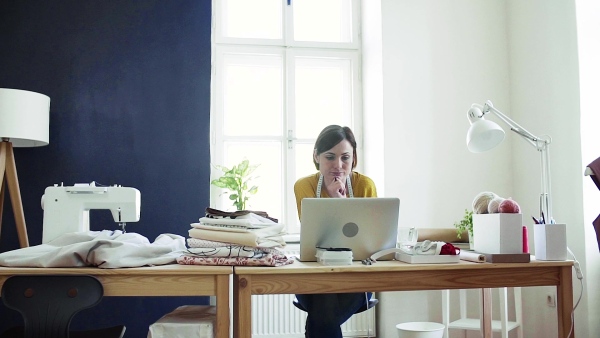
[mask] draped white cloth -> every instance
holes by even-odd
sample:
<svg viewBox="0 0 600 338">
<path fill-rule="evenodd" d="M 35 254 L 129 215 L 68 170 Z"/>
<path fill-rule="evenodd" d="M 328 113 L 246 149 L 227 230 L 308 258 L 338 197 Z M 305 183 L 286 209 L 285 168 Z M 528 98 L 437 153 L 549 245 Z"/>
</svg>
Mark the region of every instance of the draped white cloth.
<svg viewBox="0 0 600 338">
<path fill-rule="evenodd" d="M 136 233 L 124 233 L 119 230 L 114 231 L 105 230 L 101 231 L 78 232 L 65 234 L 45 244 L 5 252 L 0 254 L 0 265 L 18 267 L 78 267 L 93 266 L 101 268 L 113 268 L 136 267 L 176 263 L 176 258 L 186 252 L 185 240 L 182 236 L 171 234 L 161 234 L 152 243 L 145 237 Z"/>
</svg>

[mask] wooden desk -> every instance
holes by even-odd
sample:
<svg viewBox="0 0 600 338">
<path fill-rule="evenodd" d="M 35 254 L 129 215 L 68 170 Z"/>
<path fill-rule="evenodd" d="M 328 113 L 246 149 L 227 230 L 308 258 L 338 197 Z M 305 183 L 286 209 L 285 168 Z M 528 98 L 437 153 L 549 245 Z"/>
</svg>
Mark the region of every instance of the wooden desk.
<svg viewBox="0 0 600 338">
<path fill-rule="evenodd" d="M 251 338 L 251 294 L 286 294 L 364 292 L 431 290 L 481 288 L 544 286 L 557 286 L 558 338 L 566 338 L 570 329 L 573 304 L 572 273 L 572 261 L 533 261 L 529 263 L 505 263 L 501 264 L 462 262 L 453 264 L 408 264 L 396 261 L 381 261 L 369 266 L 356 262 L 348 266 L 324 266 L 317 263 L 309 263 L 295 262 L 290 265 L 279 267 L 234 267 L 233 300 L 234 338 Z M 491 337 L 491 327 L 484 325 L 484 337 Z"/>
<path fill-rule="evenodd" d="M 173 264 L 168 265 L 149 267 L 112 269 L 89 268 L 16 268 L 0 267 L 0 288 L 6 280 L 11 275 L 37 275 L 60 274 L 92 275 L 99 279 L 104 288 L 104 296 L 216 296 L 216 306 L 217 318 L 214 330 L 215 337 L 222 338 L 229 338 L 230 313 L 229 308 L 229 278 L 233 271 L 231 266 L 199 266 Z"/>
</svg>

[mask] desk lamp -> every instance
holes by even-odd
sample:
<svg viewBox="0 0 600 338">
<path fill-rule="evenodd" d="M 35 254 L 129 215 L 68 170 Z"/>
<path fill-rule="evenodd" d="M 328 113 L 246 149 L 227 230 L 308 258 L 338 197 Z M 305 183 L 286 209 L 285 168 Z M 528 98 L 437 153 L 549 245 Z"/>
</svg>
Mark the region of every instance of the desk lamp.
<svg viewBox="0 0 600 338">
<path fill-rule="evenodd" d="M 49 143 L 49 112 L 50 98 L 46 95 L 24 90 L 0 88 L 0 212 L 0 228 L 2 221 L 2 212 L 6 185 L 10 195 L 20 246 L 25 247 L 29 246 L 23 209 L 14 156 L 13 147 L 31 147 L 44 146 Z"/>
<path fill-rule="evenodd" d="M 483 106 L 476 104 L 472 104 L 468 112 L 468 118 L 471 124 L 467 134 L 467 146 L 470 151 L 476 153 L 483 152 L 492 149 L 503 141 L 505 133 L 503 129 L 495 123 L 484 119 L 484 115 L 491 112 L 508 125 L 512 130 L 523 138 L 540 152 L 542 173 L 541 181 L 542 191 L 540 197 L 540 219 L 545 223 L 552 223 L 552 201 L 550 191 L 550 180 L 548 147 L 551 142 L 551 138 L 543 139 L 532 134 L 494 107 L 491 101 L 487 100 Z"/>
</svg>

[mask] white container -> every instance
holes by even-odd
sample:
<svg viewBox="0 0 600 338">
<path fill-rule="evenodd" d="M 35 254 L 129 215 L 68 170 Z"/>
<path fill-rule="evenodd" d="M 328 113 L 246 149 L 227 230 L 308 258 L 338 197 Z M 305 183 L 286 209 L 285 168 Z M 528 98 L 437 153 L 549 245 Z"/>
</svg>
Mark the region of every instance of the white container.
<svg viewBox="0 0 600 338">
<path fill-rule="evenodd" d="M 408 322 L 404 323 L 398 324 L 396 326 L 398 334 L 398 338 L 442 338 L 444 333 L 445 325 L 439 323 L 431 322 Z"/>
<path fill-rule="evenodd" d="M 330 251 L 323 249 L 317 249 L 316 258 L 317 258 L 317 262 L 323 265 L 352 265 L 353 255 L 352 251 Z"/>
<path fill-rule="evenodd" d="M 495 214 L 473 214 L 473 246 L 475 251 L 483 253 L 523 253 L 523 229 L 522 214 L 504 213 L 497 213 Z"/>
<path fill-rule="evenodd" d="M 460 258 L 459 255 L 411 255 L 404 253 L 397 252 L 395 255 L 395 260 L 413 264 L 424 264 L 428 263 L 432 264 L 455 263 L 459 263 Z"/>
<path fill-rule="evenodd" d="M 163 316 L 149 327 L 147 338 L 185 338 L 190 337 L 213 338 L 213 328 L 216 324 L 216 308 L 213 306 L 189 305 L 184 305 L 177 308 L 173 311 Z"/>
<path fill-rule="evenodd" d="M 567 253 L 566 224 L 534 224 L 535 259 L 540 260 L 552 260 L 561 261 L 567 259 Z"/>
</svg>

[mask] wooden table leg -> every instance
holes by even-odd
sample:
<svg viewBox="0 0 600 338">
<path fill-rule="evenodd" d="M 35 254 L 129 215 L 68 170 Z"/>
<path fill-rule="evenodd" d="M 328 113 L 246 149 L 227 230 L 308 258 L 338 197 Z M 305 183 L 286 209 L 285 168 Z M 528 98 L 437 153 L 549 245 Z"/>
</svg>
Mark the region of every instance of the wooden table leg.
<svg viewBox="0 0 600 338">
<path fill-rule="evenodd" d="M 29 244 L 25 220 L 17 174 L 16 167 L 12 145 L 10 142 L 2 142 L 6 148 L 6 161 L 5 165 L 6 177 L 6 182 L 10 195 L 19 242 L 21 248 L 28 247 Z"/>
<path fill-rule="evenodd" d="M 483 338 L 493 338 L 492 333 L 493 335 L 492 328 L 492 288 L 482 288 L 481 291 L 481 312 L 480 310 L 481 316 L 480 320 L 481 322 L 481 330 Z"/>
<path fill-rule="evenodd" d="M 233 338 L 251 338 L 252 332 L 252 315 L 251 308 L 252 310 L 251 300 L 251 276 L 247 275 L 240 275 L 234 274 L 233 292 L 234 322 L 233 329 L 234 331 Z"/>
<path fill-rule="evenodd" d="M 4 201 L 5 191 L 5 183 L 4 176 L 5 178 L 6 160 L 6 146 L 4 142 L 0 142 L 0 230 L 1 232 L 2 218 Z"/>
<path fill-rule="evenodd" d="M 214 334 L 216 338 L 229 338 L 230 319 L 229 298 L 229 279 L 230 275 L 216 275 L 216 303 L 217 307 L 216 312 L 216 325 L 214 330 Z"/>
<path fill-rule="evenodd" d="M 5 191 L 5 185 L 3 179 L 4 175 L 2 174 L 0 174 L 0 236 L 1 234 L 1 230 L 2 220 L 3 210 Z"/>
<path fill-rule="evenodd" d="M 573 310 L 573 300 L 572 267 L 568 266 L 561 268 L 560 277 L 560 285 L 557 286 L 557 305 L 558 327 L 559 332 L 558 335 L 559 338 L 565 338 L 569 336 L 572 321 L 571 314 Z M 574 322 L 573 324 L 573 331 L 570 338 L 575 338 L 575 333 Z"/>
</svg>

